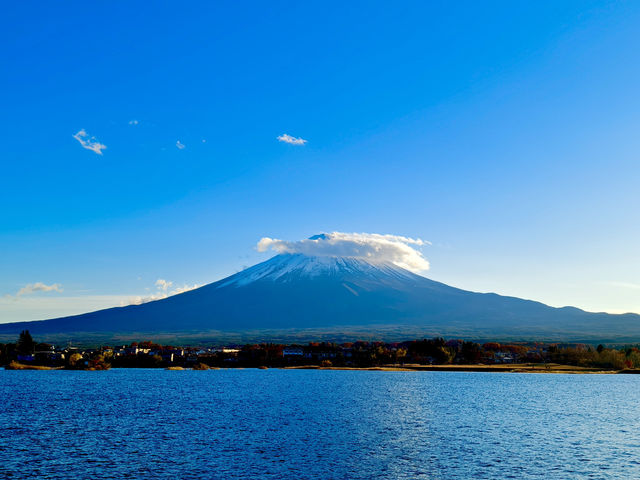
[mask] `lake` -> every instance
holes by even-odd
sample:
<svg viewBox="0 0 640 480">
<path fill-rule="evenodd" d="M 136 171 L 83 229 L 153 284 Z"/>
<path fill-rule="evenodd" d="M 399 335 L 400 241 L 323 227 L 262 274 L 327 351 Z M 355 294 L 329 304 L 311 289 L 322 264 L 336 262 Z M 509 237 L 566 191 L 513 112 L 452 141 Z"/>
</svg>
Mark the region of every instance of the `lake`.
<svg viewBox="0 0 640 480">
<path fill-rule="evenodd" d="M 395 372 L 296 370 L 250 370 L 184 371 L 117 369 L 104 372 L 62 371 L 0 371 L 0 478 L 189 478 L 396 479 L 598 478 L 607 479 L 640 478 L 640 375 L 580 375 L 444 372 Z"/>
</svg>

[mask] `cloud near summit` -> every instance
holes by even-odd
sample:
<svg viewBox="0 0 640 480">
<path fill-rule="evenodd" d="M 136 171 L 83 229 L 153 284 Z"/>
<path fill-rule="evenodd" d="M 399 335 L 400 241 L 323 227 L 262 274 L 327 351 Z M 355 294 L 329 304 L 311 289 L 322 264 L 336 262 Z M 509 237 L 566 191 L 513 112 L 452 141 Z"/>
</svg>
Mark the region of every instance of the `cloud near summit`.
<svg viewBox="0 0 640 480">
<path fill-rule="evenodd" d="M 273 250 L 279 253 L 299 253 L 312 256 L 339 256 L 360 258 L 372 261 L 387 261 L 412 271 L 424 271 L 429 269 L 429 263 L 420 250 L 415 247 L 431 244 L 427 241 L 401 236 L 364 233 L 351 233 L 333 232 L 316 235 L 308 239 L 296 241 L 288 241 L 264 237 L 257 243 L 257 250 L 261 252 Z"/>
</svg>

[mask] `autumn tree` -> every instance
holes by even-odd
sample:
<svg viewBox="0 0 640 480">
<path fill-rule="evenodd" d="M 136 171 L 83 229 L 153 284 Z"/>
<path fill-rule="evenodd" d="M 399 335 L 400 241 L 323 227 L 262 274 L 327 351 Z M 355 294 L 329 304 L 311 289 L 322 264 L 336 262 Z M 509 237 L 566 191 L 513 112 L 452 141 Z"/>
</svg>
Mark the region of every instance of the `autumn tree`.
<svg viewBox="0 0 640 480">
<path fill-rule="evenodd" d="M 83 365 L 82 364 L 83 357 L 81 354 L 77 353 L 72 353 L 68 359 L 68 364 L 71 368 L 75 368 Z"/>
<path fill-rule="evenodd" d="M 398 363 L 404 363 L 404 360 L 407 355 L 407 350 L 403 348 L 398 348 L 395 352 L 394 356 L 395 358 L 395 362 Z"/>
</svg>

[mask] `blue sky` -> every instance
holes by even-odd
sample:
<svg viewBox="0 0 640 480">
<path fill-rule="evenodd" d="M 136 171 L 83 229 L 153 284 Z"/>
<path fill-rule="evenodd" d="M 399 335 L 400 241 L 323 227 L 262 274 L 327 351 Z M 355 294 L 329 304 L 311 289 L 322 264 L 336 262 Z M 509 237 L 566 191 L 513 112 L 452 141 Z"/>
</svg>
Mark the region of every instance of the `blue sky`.
<svg viewBox="0 0 640 480">
<path fill-rule="evenodd" d="M 347 2 L 168 2 L 151 5 L 145 2 L 16 2 L 4 7 L 0 25 L 2 171 L 0 193 L 0 322 L 46 318 L 126 303 L 132 299 L 212 282 L 268 257 L 254 246 L 264 236 L 295 241 L 323 231 L 360 232 L 403 235 L 432 242 L 421 249 L 431 266 L 426 276 L 458 287 L 536 299 L 555 306 L 572 305 L 595 311 L 640 311 L 639 196 L 640 107 L 640 4 L 633 2 L 502 2 Z M 82 130 L 106 149 L 88 150 L 73 136 Z M 283 133 L 308 141 L 301 146 L 276 140 Z"/>
</svg>

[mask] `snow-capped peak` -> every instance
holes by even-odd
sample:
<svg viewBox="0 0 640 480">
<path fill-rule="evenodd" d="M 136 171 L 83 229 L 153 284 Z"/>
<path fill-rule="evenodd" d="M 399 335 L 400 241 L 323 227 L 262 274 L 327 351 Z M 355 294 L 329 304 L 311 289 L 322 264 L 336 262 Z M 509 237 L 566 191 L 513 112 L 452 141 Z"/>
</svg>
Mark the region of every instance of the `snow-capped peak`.
<svg viewBox="0 0 640 480">
<path fill-rule="evenodd" d="M 266 280 L 284 282 L 294 281 L 301 278 L 310 278 L 322 276 L 362 276 L 373 279 L 391 278 L 398 279 L 413 280 L 418 276 L 390 262 L 369 260 L 353 257 L 323 256 L 311 256 L 300 254 L 280 254 L 266 261 L 249 268 L 231 277 L 218 287 L 233 285 L 239 286 L 246 285 L 261 280 Z"/>
</svg>

